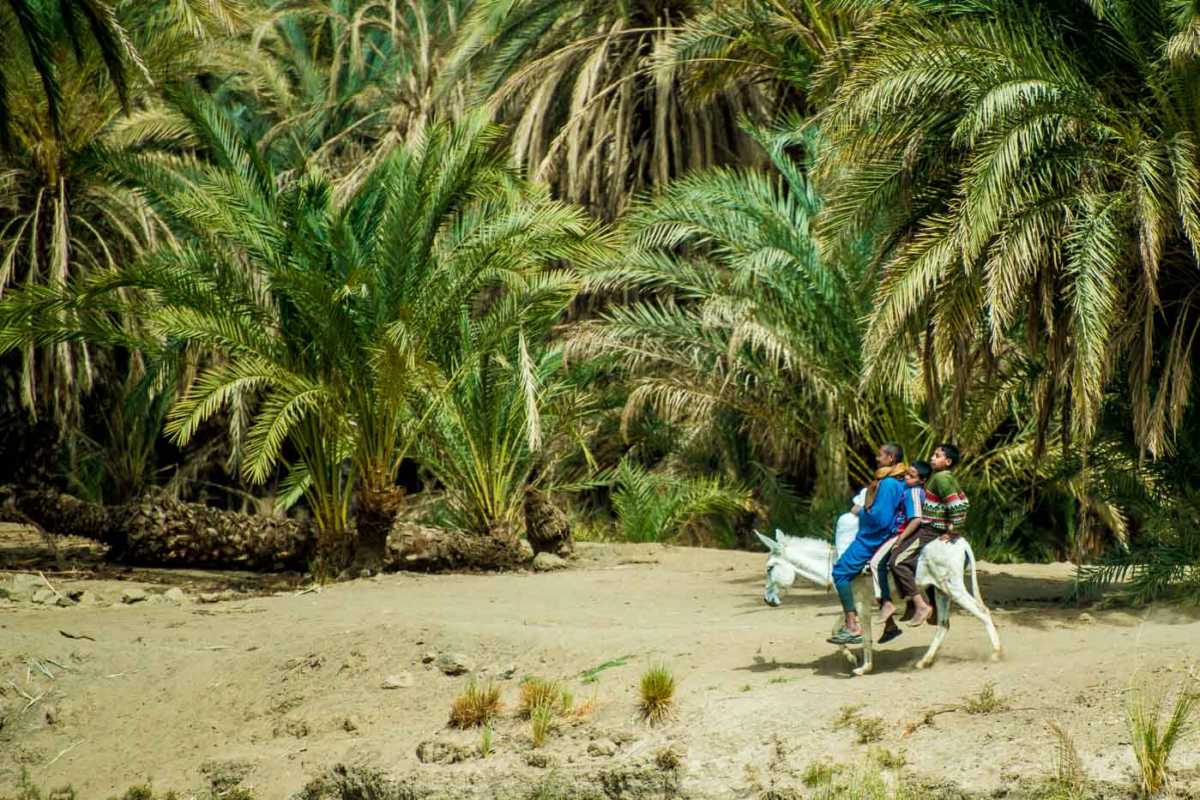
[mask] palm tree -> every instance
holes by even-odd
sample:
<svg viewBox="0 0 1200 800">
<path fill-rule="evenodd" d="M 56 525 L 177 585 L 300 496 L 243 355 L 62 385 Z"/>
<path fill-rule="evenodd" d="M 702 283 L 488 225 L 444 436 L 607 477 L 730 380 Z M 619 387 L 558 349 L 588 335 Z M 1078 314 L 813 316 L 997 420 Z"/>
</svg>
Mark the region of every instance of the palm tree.
<svg viewBox="0 0 1200 800">
<path fill-rule="evenodd" d="M 34 20 L 42 22 L 42 45 L 54 51 L 74 44 L 77 58 L 53 66 L 53 92 L 43 85 L 36 48 L 5 48 L 0 54 L 0 71 L 8 76 L 3 106 L 7 115 L 8 148 L 0 151 L 0 292 L 12 284 L 61 284 L 89 271 L 106 268 L 173 237 L 171 231 L 137 192 L 121 187 L 110 173 L 115 157 L 124 152 L 157 152 L 168 158 L 178 157 L 193 145 L 180 118 L 163 105 L 153 86 L 187 80 L 211 67 L 220 57 L 220 46 L 241 21 L 225 4 L 196 0 L 168 5 L 142 0 L 122 4 L 115 11 L 101 3 L 63 3 L 52 16 L 48 4 L 27 4 Z M 82 396 L 105 369 L 102 356 L 82 342 L 63 342 L 46 351 L 24 348 L 20 362 L 22 402 L 32 410 L 53 409 L 56 420 L 78 422 Z M 140 92 L 136 103 L 126 104 L 126 79 L 116 77 L 112 48 L 118 46 L 138 68 L 129 75 Z M 95 44 L 81 40 L 74 14 L 85 16 L 93 27 Z"/>
<path fill-rule="evenodd" d="M 127 158 L 123 170 L 184 237 L 184 244 L 155 250 L 131 266 L 116 268 L 82 281 L 68 292 L 27 291 L 7 300 L 7 345 L 31 339 L 55 342 L 72 336 L 120 338 L 108 320 L 115 309 L 138 310 L 159 342 L 156 355 L 164 360 L 183 347 L 186 353 L 215 353 L 171 410 L 168 432 L 182 443 L 223 407 L 246 422 L 241 469 L 248 480 L 261 483 L 282 463 L 290 466 L 290 486 L 306 494 L 317 525 L 326 566 L 340 566 L 349 554 L 350 496 L 357 496 L 355 557 L 364 565 L 377 565 L 402 494 L 395 482 L 400 464 L 445 397 L 514 328 L 540 318 L 570 295 L 571 281 L 552 266 L 592 255 L 593 226 L 578 212 L 529 189 L 505 167 L 500 132 L 477 114 L 457 126 L 432 125 L 419 139 L 387 156 L 343 199 L 329 176 L 312 169 L 281 183 L 265 158 L 210 101 L 184 96 L 179 105 L 210 157 L 169 170 L 148 159 Z M 44 319 L 75 319 L 74 330 Z M 117 290 L 140 292 L 128 301 Z"/>
<path fill-rule="evenodd" d="M 844 498 L 848 485 L 847 432 L 859 422 L 859 346 L 867 297 L 859 288 L 865 276 L 861 249 L 848 248 L 832 257 L 823 256 L 810 228 L 821 206 L 803 166 L 787 154 L 795 146 L 814 153 L 819 141 L 810 129 L 798 135 L 784 129 L 756 132 L 774 167 L 772 171 L 719 169 L 674 181 L 660 196 L 631 209 L 624 220 L 628 246 L 607 268 L 588 275 L 589 290 L 631 294 L 639 300 L 610 307 L 597 321 L 581 323 L 572 335 L 571 348 L 578 352 L 618 356 L 633 379 L 625 419 L 647 408 L 687 431 L 687 438 L 714 437 L 731 421 L 754 442 L 758 457 L 785 466 L 816 467 L 818 496 Z"/>
<path fill-rule="evenodd" d="M 525 324 L 505 337 L 493 351 L 474 359 L 459 382 L 439 405 L 416 449 L 416 458 L 444 488 L 452 523 L 468 531 L 512 536 L 521 532 L 527 493 L 553 490 L 560 475 L 560 464 L 585 441 L 594 406 L 563 363 L 561 349 L 546 342 L 547 329 L 574 296 L 578 283 L 574 278 L 564 285 L 555 302 L 546 304 L 539 319 L 531 315 Z M 471 351 L 477 346 L 468 338 L 462 342 Z"/>
<path fill-rule="evenodd" d="M 1190 397 L 1200 305 L 1194 279 L 1200 247 L 1200 73 L 1194 35 L 1200 15 L 1191 5 L 1151 0 L 1025 4 L 978 0 L 950 5 L 925 2 L 881 4 L 865 35 L 846 46 L 854 64 L 820 118 L 832 146 L 822 168 L 832 197 L 826 223 L 831 231 L 870 231 L 880 275 L 864 349 L 866 374 L 896 386 L 895 365 L 919 352 L 925 395 L 967 397 L 965 387 L 1006 359 L 1027 358 L 1042 389 L 1034 407 L 1043 432 L 1060 415 L 1063 435 L 1090 441 L 1114 378 L 1126 376 L 1132 395 L 1132 423 L 1139 444 L 1153 455 L 1167 454 Z"/>
<path fill-rule="evenodd" d="M 691 0 L 608 1 L 604 0 L 478 0 L 473 7 L 454 59 L 455 70 L 468 71 L 477 81 L 479 96 L 497 109 L 501 119 L 513 124 L 513 154 L 533 177 L 550 182 L 559 196 L 581 203 L 598 215 L 613 219 L 635 194 L 694 168 L 726 162 L 751 150 L 735 125 L 742 113 L 761 113 L 759 94 L 753 91 L 723 93 L 700 108 L 685 101 L 678 65 L 654 60 L 675 28 L 685 22 L 700 4 Z"/>
</svg>

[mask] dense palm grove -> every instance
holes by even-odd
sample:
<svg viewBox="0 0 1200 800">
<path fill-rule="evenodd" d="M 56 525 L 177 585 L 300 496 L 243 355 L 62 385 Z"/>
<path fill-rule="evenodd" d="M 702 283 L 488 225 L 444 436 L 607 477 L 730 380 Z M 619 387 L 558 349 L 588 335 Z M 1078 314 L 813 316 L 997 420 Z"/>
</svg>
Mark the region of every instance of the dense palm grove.
<svg viewBox="0 0 1200 800">
<path fill-rule="evenodd" d="M 734 0 L 439 0 L 2 1 L 0 5 L 0 345 L 4 352 L 4 483 L 52 488 L 110 507 L 151 497 L 308 521 L 314 570 L 375 561 L 398 517 L 482 539 L 525 535 L 533 504 L 563 511 L 576 536 L 738 543 L 755 527 L 823 528 L 868 474 L 873 443 L 896 438 L 914 455 L 953 439 L 968 456 L 959 471 L 975 503 L 970 536 L 990 559 L 1069 558 L 1089 564 L 1083 590 L 1125 578 L 1140 599 L 1178 590 L 1200 597 L 1200 493 L 1193 487 L 1200 439 L 1192 368 L 1200 311 L 1200 6 L 1181 0 L 1004 1 Z"/>
</svg>

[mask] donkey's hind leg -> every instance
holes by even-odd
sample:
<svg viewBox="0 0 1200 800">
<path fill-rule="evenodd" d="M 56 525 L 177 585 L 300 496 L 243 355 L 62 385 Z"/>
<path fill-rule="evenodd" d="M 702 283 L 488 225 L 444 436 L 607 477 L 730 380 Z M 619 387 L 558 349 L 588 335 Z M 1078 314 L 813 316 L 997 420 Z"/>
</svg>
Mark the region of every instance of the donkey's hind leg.
<svg viewBox="0 0 1200 800">
<path fill-rule="evenodd" d="M 998 662 L 1002 656 L 1002 649 L 997 630 L 987 608 L 982 606 L 975 598 L 968 593 L 964 587 L 957 587 L 951 596 L 953 601 L 982 622 L 988 634 L 993 650 L 990 659 Z"/>
<path fill-rule="evenodd" d="M 949 629 L 950 617 L 950 598 L 943 592 L 935 589 L 935 596 L 938 619 L 938 624 L 931 644 L 924 656 L 917 662 L 916 667 L 921 670 L 933 664 L 939 649 Z"/>
</svg>

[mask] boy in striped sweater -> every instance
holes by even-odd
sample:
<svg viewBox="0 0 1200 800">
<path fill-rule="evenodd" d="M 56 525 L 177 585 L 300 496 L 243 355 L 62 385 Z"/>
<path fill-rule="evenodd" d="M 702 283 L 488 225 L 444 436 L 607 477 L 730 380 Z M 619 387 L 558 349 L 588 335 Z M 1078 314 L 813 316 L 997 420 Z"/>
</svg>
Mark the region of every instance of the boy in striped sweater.
<svg viewBox="0 0 1200 800">
<path fill-rule="evenodd" d="M 921 549 L 929 542 L 938 538 L 948 542 L 958 537 L 969 507 L 969 502 L 950 469 L 959 463 L 960 453 L 953 444 L 937 445 L 930 461 L 934 473 L 925 486 L 925 497 L 922 509 L 922 524 L 915 534 L 907 539 L 892 559 L 892 572 L 900 592 L 915 608 L 914 618 L 908 625 L 915 627 L 923 625 L 935 610 L 916 586 L 915 573 Z"/>
</svg>

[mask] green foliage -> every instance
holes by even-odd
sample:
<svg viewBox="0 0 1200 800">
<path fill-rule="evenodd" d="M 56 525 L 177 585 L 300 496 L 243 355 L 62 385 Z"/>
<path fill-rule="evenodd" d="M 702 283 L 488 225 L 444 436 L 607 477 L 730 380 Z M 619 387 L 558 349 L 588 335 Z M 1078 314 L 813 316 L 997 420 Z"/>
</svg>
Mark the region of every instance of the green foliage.
<svg viewBox="0 0 1200 800">
<path fill-rule="evenodd" d="M 535 749 L 543 746 L 554 725 L 555 717 L 554 708 L 549 704 L 535 705 L 530 711 L 529 715 L 532 745 Z"/>
<path fill-rule="evenodd" d="M 629 459 L 624 459 L 618 466 L 614 478 L 616 488 L 612 496 L 612 503 L 617 515 L 621 538 L 630 542 L 655 542 L 673 540 L 703 521 L 725 523 L 733 515 L 751 508 L 750 492 L 739 487 L 727 485 L 715 477 L 675 477 L 668 474 L 650 472 L 636 465 Z"/>
</svg>

